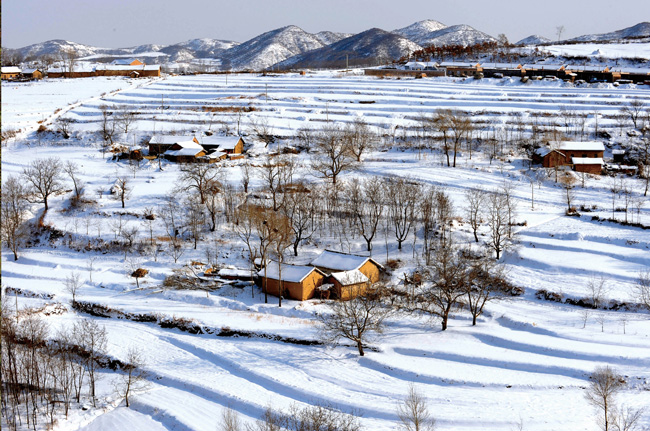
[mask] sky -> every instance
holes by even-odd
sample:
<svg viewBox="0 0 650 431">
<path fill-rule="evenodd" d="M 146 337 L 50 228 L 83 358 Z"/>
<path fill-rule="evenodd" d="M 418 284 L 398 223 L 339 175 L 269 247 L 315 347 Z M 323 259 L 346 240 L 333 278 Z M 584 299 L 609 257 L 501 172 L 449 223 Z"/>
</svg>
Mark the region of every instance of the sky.
<svg viewBox="0 0 650 431">
<path fill-rule="evenodd" d="M 53 39 L 63 39 L 93 46 L 113 48 L 152 44 L 168 45 L 196 38 L 210 38 L 243 42 L 267 31 L 288 25 L 296 25 L 311 33 L 325 30 L 349 33 L 357 33 L 373 27 L 391 30 L 403 27 L 424 19 L 434 19 L 447 25 L 466 24 L 494 36 L 504 33 L 512 43 L 535 33 L 553 39 L 557 38 L 556 28 L 564 25 L 563 39 L 591 33 L 604 33 L 628 27 L 650 18 L 650 6 L 646 0 L 628 0 L 624 5 L 604 0 L 543 0 L 539 1 L 485 0 L 234 0 L 2 0 L 2 47 L 16 48 Z"/>
</svg>

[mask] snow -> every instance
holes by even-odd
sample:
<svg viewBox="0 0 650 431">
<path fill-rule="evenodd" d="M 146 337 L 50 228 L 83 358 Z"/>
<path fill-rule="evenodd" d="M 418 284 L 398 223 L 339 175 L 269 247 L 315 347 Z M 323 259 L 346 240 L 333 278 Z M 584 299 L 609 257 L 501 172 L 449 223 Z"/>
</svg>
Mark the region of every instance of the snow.
<svg viewBox="0 0 650 431">
<path fill-rule="evenodd" d="M 3 66 L 1 69 L 1 73 L 5 74 L 6 73 L 21 73 L 21 69 L 19 67 L 11 66 Z"/>
<path fill-rule="evenodd" d="M 185 136 L 163 135 L 155 135 L 151 137 L 149 144 L 167 144 L 171 145 L 176 144 L 183 145 L 196 144 L 194 141 L 194 136 Z"/>
<path fill-rule="evenodd" d="M 365 429 L 381 431 L 394 429 L 398 421 L 396 407 L 412 383 L 421 391 L 441 429 L 457 431 L 513 429 L 521 417 L 527 431 L 595 430 L 594 412 L 583 397 L 590 375 L 596 366 L 611 365 L 627 378 L 618 401 L 637 408 L 650 405 L 650 322 L 647 311 L 593 310 L 537 299 L 534 292 L 541 288 L 575 299 L 589 295 L 588 280 L 604 275 L 609 281 L 608 299 L 630 301 L 638 272 L 650 267 L 650 230 L 591 219 L 612 217 L 610 178 L 587 175 L 584 187 L 574 187 L 575 204 L 595 209 L 578 217 L 566 217 L 565 191 L 549 176 L 533 186 L 535 205 L 531 208 L 531 185 L 524 176 L 526 164 L 516 155 L 490 161 L 483 153 L 460 154 L 457 168 L 446 168 L 439 153 L 408 148 L 398 143 L 366 154 L 358 171 L 342 174 L 341 185 L 351 178 L 400 176 L 445 188 L 460 219 L 453 230 L 464 242 L 472 234 L 463 217 L 466 190 L 479 186 L 492 190 L 510 181 L 518 210 L 517 244 L 502 257 L 510 281 L 527 290 L 524 295 L 489 304 L 475 327 L 464 310 L 452 313 L 448 330 L 442 332 L 437 321 L 401 314 L 388 319 L 384 335 L 368 341 L 372 348 L 361 358 L 350 345 L 298 345 L 261 337 L 217 337 L 213 334 L 191 334 L 150 323 L 94 317 L 72 311 L 63 283 L 72 270 L 80 272 L 85 281 L 78 298 L 126 312 L 187 319 L 207 328 L 236 330 L 303 340 L 319 340 L 316 314 L 327 311 L 321 300 L 265 302 L 258 288 L 246 283 L 221 284 L 213 290 L 163 289 L 163 279 L 193 260 L 204 260 L 209 246 L 217 251 L 218 263 L 247 269 L 247 251 L 228 223 L 221 225 L 175 263 L 166 251 L 158 255 L 93 252 L 45 242 L 22 250 L 17 262 L 5 248 L 2 253 L 2 285 L 50 294 L 67 312 L 43 317 L 53 332 L 82 318 L 93 318 L 108 331 L 108 354 L 123 360 L 130 345 L 141 347 L 149 374 L 149 387 L 134 394 L 129 409 L 114 394 L 115 373 L 104 370 L 98 387 L 99 407 L 85 412 L 75 407 L 68 420 L 59 416 L 57 429 L 218 430 L 221 410 L 229 405 L 248 423 L 260 417 L 268 405 L 283 409 L 320 402 L 360 411 Z M 617 144 L 625 139 L 612 117 L 633 97 L 650 103 L 650 94 L 643 87 L 602 84 L 578 87 L 562 82 L 521 83 L 511 79 L 376 79 L 338 71 L 268 77 L 245 75 L 204 76 L 182 76 L 133 82 L 124 78 L 97 78 L 2 84 L 3 126 L 23 129 L 19 136 L 2 145 L 2 177 L 19 174 L 33 158 L 58 157 L 78 163 L 95 205 L 77 212 L 67 210 L 69 193 L 54 196 L 44 222 L 65 231 L 84 244 L 98 235 L 111 242 L 120 211 L 125 224 L 140 227 L 139 239 L 149 239 L 142 215 L 146 207 L 156 208 L 178 182 L 181 168 L 173 163 L 145 163 L 131 180 L 133 191 L 124 208 L 105 193 L 99 198 L 94 190 L 107 189 L 129 164 L 102 157 L 96 135 L 102 104 L 128 105 L 139 110 L 137 125 L 124 141 L 136 143 L 153 134 L 183 141 L 183 135 L 206 129 L 210 114 L 200 110 L 203 105 L 227 107 L 255 106 L 255 114 L 267 119 L 279 136 L 292 136 L 299 127 L 317 127 L 326 121 L 347 123 L 360 116 L 381 133 L 416 126 L 415 116 L 444 106 L 474 113 L 476 119 L 504 128 L 516 113 L 529 122 L 532 113 L 557 114 L 563 105 L 585 113 L 599 113 L 598 128 L 613 133 Z M 320 250 L 327 248 L 361 254 L 366 242 L 357 237 L 333 238 L 326 235 L 301 244 L 298 257 L 286 256 L 288 263 L 318 262 Z M 383 263 L 387 255 L 400 262 L 390 281 L 395 282 L 417 266 L 411 238 L 400 252 L 391 234 L 373 240 L 372 258 Z M 39 139 L 33 132 L 43 119 L 48 126 L 58 114 L 75 118 L 75 139 Z M 368 257 L 327 252 L 322 266 L 358 268 Z M 239 188 L 242 172 L 237 161 L 220 163 L 224 180 Z M 258 156 L 295 142 L 290 137 L 268 147 L 252 140 L 251 164 L 259 162 Z M 296 178 L 318 181 L 309 170 L 309 153 L 296 155 Z M 151 271 L 138 288 L 127 270 L 134 264 Z M 301 279 L 310 266 L 283 266 L 283 278 Z M 646 205 L 628 216 L 650 225 L 650 208 Z M 625 177 L 636 198 L 642 198 L 642 179 Z M 47 300 L 17 296 L 19 307 L 44 305 Z M 225 112 L 223 118 L 233 131 L 238 118 Z M 641 428 L 650 427 L 650 411 L 642 415 Z M 90 283 L 87 268 L 89 258 L 96 258 Z M 251 187 L 261 187 L 261 180 L 251 174 Z M 31 210 L 35 218 L 43 207 L 34 203 Z M 478 236 L 484 242 L 487 230 L 484 226 Z M 165 236 L 159 224 L 153 235 Z M 375 100 L 375 104 L 359 104 L 358 100 Z M 167 109 L 160 110 L 162 93 Z M 595 127 L 593 115 L 586 126 Z M 263 94 L 268 84 L 268 103 Z"/>
</svg>

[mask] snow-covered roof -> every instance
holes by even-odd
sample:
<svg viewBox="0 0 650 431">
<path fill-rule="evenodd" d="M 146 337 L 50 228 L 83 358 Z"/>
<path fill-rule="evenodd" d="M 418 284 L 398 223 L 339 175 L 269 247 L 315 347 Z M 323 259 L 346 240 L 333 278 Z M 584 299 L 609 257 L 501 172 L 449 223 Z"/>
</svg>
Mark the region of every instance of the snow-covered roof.
<svg viewBox="0 0 650 431">
<path fill-rule="evenodd" d="M 149 142 L 151 144 L 167 144 L 171 145 L 177 143 L 189 142 L 193 142 L 195 136 L 186 136 L 164 135 L 153 135 Z"/>
<path fill-rule="evenodd" d="M 204 155 L 206 156 L 201 156 L 210 159 L 221 159 L 225 156 L 227 156 L 227 154 L 223 152 L 217 151 L 211 153 Z"/>
<path fill-rule="evenodd" d="M 271 262 L 267 265 L 266 272 L 266 277 L 270 279 L 280 280 L 280 268 L 281 270 L 281 277 L 283 281 L 292 282 L 301 282 L 315 270 L 324 275 L 320 270 L 312 266 L 303 266 L 282 264 L 281 266 L 276 262 Z M 265 273 L 264 268 L 258 272 L 258 276 L 264 277 Z"/>
<path fill-rule="evenodd" d="M 335 272 L 330 275 L 343 286 L 353 285 L 354 284 L 367 283 L 369 280 L 367 276 L 366 276 L 357 269 L 354 270 L 338 272 Z"/>
<path fill-rule="evenodd" d="M 178 150 L 169 150 L 165 151 L 164 155 L 169 156 L 195 156 L 200 153 L 204 151 L 199 145 L 199 148 L 195 148 L 191 147 L 187 148 L 182 148 Z"/>
<path fill-rule="evenodd" d="M 325 250 L 316 258 L 310 262 L 310 265 L 340 271 L 348 271 L 358 269 L 369 260 L 371 260 L 377 265 L 381 267 L 379 263 L 368 257 L 342 253 L 328 250 Z"/>
<path fill-rule="evenodd" d="M 250 277 L 251 275 L 251 271 L 246 269 L 224 268 L 223 268 L 218 271 L 218 275 L 224 277 Z"/>
<path fill-rule="evenodd" d="M 27 69 L 23 69 L 22 72 L 24 74 L 32 74 L 37 71 L 40 71 L 40 69 L 32 68 L 25 68 Z"/>
<path fill-rule="evenodd" d="M 622 67 L 612 67 L 609 71 L 616 72 L 634 74 L 649 74 L 650 76 L 650 69 L 648 68 L 644 68 Z"/>
<path fill-rule="evenodd" d="M 540 157 L 544 157 L 553 151 L 556 151 L 564 156 L 564 154 L 557 150 L 552 149 L 547 147 L 542 147 L 535 150 L 536 155 L 537 153 Z"/>
<path fill-rule="evenodd" d="M 455 67 L 472 68 L 477 66 L 477 63 L 463 62 L 457 62 L 448 61 L 440 63 L 440 66 L 445 67 Z"/>
<path fill-rule="evenodd" d="M 219 150 L 234 150 L 241 137 L 237 136 L 231 137 L 209 136 L 211 137 L 205 137 L 201 140 L 203 145 L 213 146 L 217 146 Z"/>
<path fill-rule="evenodd" d="M 134 71 L 155 70 L 159 70 L 161 65 L 118 65 L 108 64 L 106 65 L 101 65 L 96 67 L 96 70 L 117 71 Z"/>
<path fill-rule="evenodd" d="M 572 160 L 572 164 L 577 165 L 601 165 L 601 167 L 604 163 L 602 158 L 589 158 L 573 157 Z"/>
<path fill-rule="evenodd" d="M 138 61 L 137 59 L 133 58 L 125 58 L 123 59 L 116 59 L 111 62 L 112 65 L 131 65 L 133 62 Z"/>
<path fill-rule="evenodd" d="M 565 66 L 565 70 L 578 71 L 582 71 L 603 72 L 607 70 L 608 70 L 607 66 L 599 65 L 571 65 L 571 64 Z"/>
<path fill-rule="evenodd" d="M 178 142 L 174 144 L 177 145 L 183 148 L 184 149 L 193 149 L 204 150 L 204 148 L 199 144 L 193 141 L 185 141 L 181 142 Z"/>
<path fill-rule="evenodd" d="M 484 63 L 480 65 L 485 69 L 503 69 L 508 70 L 519 69 L 521 68 L 521 64 L 517 63 Z"/>
<path fill-rule="evenodd" d="M 522 69 L 527 69 L 548 70 L 559 70 L 561 69 L 565 66 L 561 64 L 524 64 Z"/>
<path fill-rule="evenodd" d="M 626 150 L 622 149 L 614 149 L 616 150 L 612 150 L 612 154 L 615 155 L 622 155 L 626 153 Z"/>
<path fill-rule="evenodd" d="M 18 67 L 10 66 L 6 66 L 1 68 L 1 73 L 5 74 L 12 73 L 21 73 L 21 69 Z"/>
<path fill-rule="evenodd" d="M 556 142 L 556 145 L 551 144 L 551 146 L 559 149 L 565 151 L 604 151 L 605 149 L 603 143 L 598 141 L 562 141 L 560 142 Z"/>
</svg>

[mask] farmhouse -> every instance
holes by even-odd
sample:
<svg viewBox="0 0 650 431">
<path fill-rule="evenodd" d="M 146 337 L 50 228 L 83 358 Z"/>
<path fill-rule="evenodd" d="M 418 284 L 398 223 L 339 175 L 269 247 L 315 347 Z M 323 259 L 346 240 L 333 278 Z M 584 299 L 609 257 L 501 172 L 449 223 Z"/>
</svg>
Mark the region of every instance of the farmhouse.
<svg viewBox="0 0 650 431">
<path fill-rule="evenodd" d="M 376 261 L 369 257 L 348 254 L 327 250 L 325 250 L 316 258 L 310 262 L 310 265 L 318 268 L 329 275 L 337 272 L 352 271 L 357 270 L 367 277 L 371 284 L 379 281 L 380 271 L 384 268 Z"/>
<path fill-rule="evenodd" d="M 483 71 L 481 64 L 477 63 L 463 62 L 441 62 L 439 67 L 445 68 L 446 72 L 448 76 L 472 76 L 478 73 Z"/>
<path fill-rule="evenodd" d="M 509 76 L 520 77 L 522 74 L 522 65 L 517 63 L 484 63 L 480 66 L 482 66 L 483 72 L 486 77 L 493 77 L 497 74 L 501 74 L 501 76 Z"/>
<path fill-rule="evenodd" d="M 11 80 L 19 78 L 21 74 L 21 69 L 17 67 L 10 66 L 8 67 L 2 67 L 1 70 L 1 79 L 4 80 Z"/>
<path fill-rule="evenodd" d="M 199 144 L 198 140 L 193 136 L 184 136 L 162 135 L 155 135 L 151 137 L 148 146 L 149 150 L 149 154 L 153 155 L 165 153 L 172 145 L 177 144 L 193 142 Z"/>
<path fill-rule="evenodd" d="M 197 158 L 204 157 L 206 153 L 202 146 L 195 142 L 191 141 L 189 142 L 182 142 L 173 144 L 168 150 L 164 152 L 164 157 L 172 162 L 185 163 L 189 163 L 198 162 Z"/>
<path fill-rule="evenodd" d="M 316 289 L 322 285 L 327 275 L 317 268 L 312 266 L 280 265 L 276 262 L 271 262 L 266 268 L 266 276 L 264 268 L 258 272 L 258 282 L 263 289 L 268 293 L 277 296 L 281 293 L 283 297 L 301 301 L 309 299 L 313 297 Z"/>
<path fill-rule="evenodd" d="M 124 65 L 112 64 L 110 65 L 106 65 L 98 66 L 95 70 L 95 76 L 119 76 L 142 77 L 160 77 L 160 65 L 146 65 L 142 64 L 138 65 Z"/>
<path fill-rule="evenodd" d="M 559 166 L 572 166 L 577 172 L 600 173 L 603 165 L 604 146 L 601 142 L 595 141 L 587 141 L 583 142 L 573 141 L 566 141 L 558 142 L 550 142 L 548 148 L 541 148 L 537 149 L 533 157 L 534 161 L 541 163 L 543 167 L 552 168 Z"/>
<path fill-rule="evenodd" d="M 22 74 L 25 78 L 30 79 L 35 79 L 39 80 L 43 78 L 43 72 L 38 69 L 35 69 L 32 68 L 28 69 L 24 69 L 22 70 Z"/>
<path fill-rule="evenodd" d="M 227 154 L 239 154 L 243 153 L 245 143 L 242 137 L 238 136 L 230 137 L 211 136 L 202 138 L 201 144 L 207 152 L 214 151 L 218 151 Z"/>
</svg>

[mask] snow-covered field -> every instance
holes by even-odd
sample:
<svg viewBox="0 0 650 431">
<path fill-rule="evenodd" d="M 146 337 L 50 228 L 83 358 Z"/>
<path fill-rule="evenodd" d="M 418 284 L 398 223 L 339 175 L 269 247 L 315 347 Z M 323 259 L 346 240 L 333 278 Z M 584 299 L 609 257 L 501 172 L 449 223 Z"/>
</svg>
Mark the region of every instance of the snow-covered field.
<svg viewBox="0 0 650 431">
<path fill-rule="evenodd" d="M 602 57 L 612 59 L 620 58 L 627 59 L 631 58 L 644 59 L 650 59 L 650 43 L 645 42 L 639 43 L 632 42 L 628 43 L 584 43 L 568 45 L 561 44 L 555 45 L 547 45 L 540 48 L 545 51 L 557 56 L 573 57 L 584 56 L 597 58 Z"/>
<path fill-rule="evenodd" d="M 650 320 L 648 312 L 592 311 L 584 325 L 584 308 L 540 300 L 534 294 L 538 288 L 578 298 L 586 295 L 589 279 L 604 275 L 609 281 L 608 298 L 628 302 L 638 271 L 650 267 L 650 230 L 592 221 L 590 214 L 566 218 L 563 191 L 550 178 L 534 188 L 535 206 L 531 208 L 531 188 L 524 176 L 524 162 L 514 156 L 491 163 L 483 153 L 461 154 L 457 168 L 444 167 L 439 153 L 406 149 L 400 144 L 368 154 L 358 170 L 344 175 L 342 180 L 362 176 L 403 176 L 441 187 L 451 196 L 458 215 L 463 215 L 465 189 L 481 186 L 490 190 L 510 181 L 518 204 L 519 243 L 502 257 L 511 282 L 526 289 L 525 295 L 490 304 L 476 327 L 465 312 L 454 313 L 447 331 L 440 331 L 440 323 L 411 316 L 391 317 L 385 334 L 369 343 L 375 348 L 361 358 L 351 346 L 298 345 L 265 339 L 194 335 L 150 323 L 96 318 L 109 332 L 108 354 L 123 360 L 130 345 L 142 348 L 151 384 L 135 396 L 129 409 L 113 394 L 114 373 L 106 371 L 101 382 L 101 408 L 75 411 L 56 426 L 60 430 L 216 430 L 224 407 L 230 407 L 250 421 L 260 417 L 266 407 L 286 408 L 293 404 L 325 403 L 362 413 L 361 423 L 369 430 L 394 430 L 398 419 L 396 408 L 412 382 L 424 394 L 440 430 L 511 430 L 521 421 L 526 430 L 596 430 L 594 411 L 583 397 L 590 373 L 598 366 L 611 365 L 627 378 L 619 401 L 636 408 L 650 405 Z M 131 144 L 155 133 L 186 133 L 221 129 L 220 120 L 233 132 L 246 129 L 250 116 L 267 119 L 276 134 L 291 137 L 301 127 L 318 127 L 327 121 L 349 122 L 359 117 L 396 140 L 415 133 L 418 116 L 448 107 L 470 111 L 490 129 L 511 128 L 516 117 L 529 129 L 535 114 L 573 110 L 590 114 L 586 126 L 616 129 L 613 116 L 632 97 L 650 102 L 648 86 L 574 86 L 561 82 L 537 82 L 525 85 L 513 80 L 457 80 L 449 78 L 413 80 L 380 80 L 352 74 L 326 72 L 262 77 L 257 75 L 183 76 L 152 80 L 89 79 L 45 81 L 33 84 L 2 84 L 3 126 L 33 131 L 41 120 L 51 121 L 56 110 L 73 119 L 77 140 L 52 139 L 36 146 L 34 135 L 26 131 L 3 147 L 2 175 L 18 174 L 34 158 L 56 156 L 79 163 L 88 190 L 108 189 L 126 166 L 102 157 L 96 137 L 101 105 L 126 105 L 138 109 L 139 121 L 124 141 Z M 166 290 L 159 287 L 167 274 L 193 260 L 205 260 L 205 250 L 218 242 L 219 262 L 247 269 L 245 247 L 224 222 L 214 235 L 207 233 L 198 250 L 188 249 L 176 265 L 168 254 L 149 256 L 79 252 L 60 244 L 54 248 L 44 243 L 24 250 L 16 263 L 6 248 L 2 255 L 2 284 L 39 293 L 54 293 L 53 301 L 66 304 L 68 312 L 46 318 L 52 329 L 71 324 L 83 316 L 70 309 L 63 283 L 72 270 L 88 278 L 88 262 L 94 257 L 94 271 L 77 298 L 127 312 L 191 319 L 207 328 L 229 328 L 310 340 L 319 338 L 315 314 L 325 309 L 321 301 L 285 301 L 280 309 L 273 298 L 267 305 L 257 288 L 224 286 L 212 291 Z M 66 212 L 68 194 L 55 197 L 45 220 L 83 242 L 100 235 L 107 240 L 114 238 L 111 224 L 123 210 L 136 215 L 161 203 L 161 198 L 177 184 L 180 169 L 176 165 L 151 163 L 136 172 L 126 210 L 106 193 L 83 212 Z M 576 203 L 599 207 L 597 214 L 610 216 L 611 200 L 608 180 L 591 176 L 577 192 Z M 411 239 L 400 253 L 390 236 L 386 247 L 383 234 L 375 241 L 373 257 L 384 263 L 387 255 L 404 263 L 395 273 L 395 280 L 415 265 Z M 319 252 L 314 241 L 303 246 L 293 263 L 305 264 Z M 240 184 L 240 161 L 224 163 L 225 177 L 234 185 Z M 299 154 L 297 176 L 316 181 L 305 154 Z M 128 275 L 135 265 L 151 270 L 139 289 Z M 140 228 L 140 237 L 148 237 L 143 218 L 125 214 L 124 222 Z M 354 237 L 342 251 L 363 252 L 363 240 Z M 634 218 L 650 226 L 650 206 L 646 204 Z M 18 297 L 19 307 L 42 305 L 46 300 Z M 321 248 L 342 248 L 331 238 L 318 238 Z M 468 237 L 470 227 L 462 223 L 455 228 L 460 238 Z M 262 154 L 272 149 L 256 142 L 250 154 Z M 642 190 L 640 179 L 628 179 L 637 197 Z M 650 428 L 650 411 L 645 411 L 641 426 Z M 255 108 L 241 117 L 233 110 L 240 107 Z M 203 107 L 228 108 L 214 115 Z M 278 145 L 292 144 L 289 137 Z M 34 204 L 34 216 L 42 209 Z"/>
</svg>

